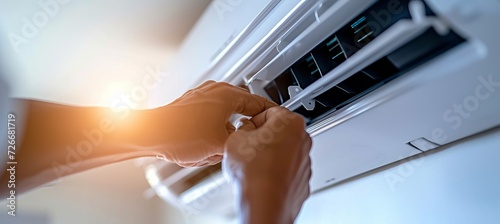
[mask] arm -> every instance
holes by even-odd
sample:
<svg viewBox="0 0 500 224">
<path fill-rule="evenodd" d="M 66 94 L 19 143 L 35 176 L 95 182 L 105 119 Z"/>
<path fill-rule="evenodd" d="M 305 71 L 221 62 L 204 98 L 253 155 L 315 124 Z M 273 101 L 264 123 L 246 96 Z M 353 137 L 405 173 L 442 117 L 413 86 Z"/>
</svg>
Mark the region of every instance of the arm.
<svg viewBox="0 0 500 224">
<path fill-rule="evenodd" d="M 312 144 L 309 136 L 305 131 L 305 124 L 302 117 L 283 108 L 273 107 L 247 121 L 244 121 L 244 125 L 234 134 L 228 138 L 226 145 L 226 156 L 223 161 L 224 169 L 232 178 L 239 197 L 241 222 L 245 224 L 292 224 L 299 212 L 303 203 L 309 195 L 309 180 L 311 176 L 311 164 L 309 153 Z"/>
<path fill-rule="evenodd" d="M 151 110 L 131 110 L 127 108 L 116 109 L 92 107 L 77 107 L 27 100 L 14 100 L 14 104 L 25 104 L 23 136 L 18 134 L 17 154 L 16 191 L 23 192 L 65 176 L 111 163 L 139 157 L 161 155 L 173 162 L 186 166 L 193 166 L 220 162 L 226 139 L 233 128 L 228 121 L 232 113 L 240 113 L 252 116 L 273 105 L 263 98 L 249 93 L 239 88 L 227 84 L 210 81 L 190 91 L 169 105 Z M 5 194 L 7 184 L 2 184 L 1 195 Z M 8 175 L 2 175 L 2 183 L 6 183 Z"/>
<path fill-rule="evenodd" d="M 153 144 L 151 134 L 145 135 L 133 134 L 152 130 L 147 128 L 152 125 L 151 116 L 155 111 L 129 111 L 117 113 L 105 108 L 89 107 L 77 107 L 27 100 L 14 99 L 14 104 L 20 105 L 24 104 L 25 112 L 23 116 L 24 130 L 22 135 L 18 135 L 16 159 L 18 163 L 16 173 L 16 190 L 21 192 L 71 174 L 110 163 L 143 156 L 154 156 L 156 152 L 150 149 Z M 6 181 L 7 175 L 3 175 L 2 182 Z"/>
</svg>

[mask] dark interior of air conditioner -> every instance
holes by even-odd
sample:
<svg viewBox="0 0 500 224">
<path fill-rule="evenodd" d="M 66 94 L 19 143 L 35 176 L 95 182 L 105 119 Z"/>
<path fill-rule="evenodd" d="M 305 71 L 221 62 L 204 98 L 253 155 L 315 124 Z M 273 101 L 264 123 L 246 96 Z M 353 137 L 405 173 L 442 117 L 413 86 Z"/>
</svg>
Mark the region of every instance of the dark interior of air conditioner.
<svg viewBox="0 0 500 224">
<path fill-rule="evenodd" d="M 264 87 L 265 91 L 274 102 L 282 104 L 291 98 L 288 92 L 288 86 L 299 86 L 304 89 L 324 76 L 379 36 L 384 31 L 401 19 L 411 19 L 408 6 L 410 0 L 401 0 L 402 12 L 384 18 L 388 20 L 381 22 L 377 12 L 387 12 L 389 6 L 388 1 L 379 1 L 320 43 Z M 434 29 L 430 28 L 426 31 L 406 44 L 378 60 L 324 92 L 315 98 L 315 106 L 313 110 L 307 110 L 303 106 L 294 111 L 306 117 L 308 124 L 313 124 L 324 117 L 349 104 L 363 96 L 402 75 L 413 68 L 441 54 L 466 40 L 451 30 L 447 35 L 439 35 Z M 435 14 L 426 5 L 426 13 L 430 16 Z"/>
</svg>

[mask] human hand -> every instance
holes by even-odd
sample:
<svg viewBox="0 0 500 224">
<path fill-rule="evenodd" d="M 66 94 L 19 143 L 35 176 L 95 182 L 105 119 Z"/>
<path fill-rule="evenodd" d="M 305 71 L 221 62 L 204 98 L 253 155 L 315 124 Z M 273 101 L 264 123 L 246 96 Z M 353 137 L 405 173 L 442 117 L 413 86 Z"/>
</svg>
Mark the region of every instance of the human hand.
<svg viewBox="0 0 500 224">
<path fill-rule="evenodd" d="M 187 92 L 182 96 L 170 104 L 164 107 L 159 111 L 162 118 L 157 122 L 162 122 L 161 127 L 168 126 L 167 131 L 163 130 L 164 134 L 156 141 L 164 142 L 161 152 L 167 160 L 174 162 L 182 166 L 199 166 L 215 164 L 221 161 L 224 148 L 224 144 L 229 135 L 235 130 L 234 126 L 228 121 L 232 114 L 242 114 L 248 116 L 254 116 L 271 107 L 276 106 L 276 104 L 260 96 L 252 94 L 245 89 L 221 82 L 208 81 L 197 87 Z"/>
<path fill-rule="evenodd" d="M 311 163 L 309 154 L 312 143 L 310 136 L 305 131 L 305 122 L 301 116 L 280 107 L 273 107 L 249 120 L 245 120 L 243 126 L 229 137 L 226 143 L 226 153 L 223 163 L 224 171 L 229 174 L 236 184 L 241 201 L 243 220 L 247 223 L 257 223 L 261 224 L 270 223 L 292 223 L 298 214 L 303 203 L 309 195 L 309 180 L 311 176 Z"/>
</svg>

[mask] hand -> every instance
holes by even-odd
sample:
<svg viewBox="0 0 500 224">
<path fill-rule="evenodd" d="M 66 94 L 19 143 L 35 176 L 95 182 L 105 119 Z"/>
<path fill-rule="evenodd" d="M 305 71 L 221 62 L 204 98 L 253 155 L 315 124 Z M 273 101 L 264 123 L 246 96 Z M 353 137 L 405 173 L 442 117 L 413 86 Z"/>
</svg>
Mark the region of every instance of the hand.
<svg viewBox="0 0 500 224">
<path fill-rule="evenodd" d="M 245 120 L 243 126 L 229 137 L 226 143 L 226 153 L 223 163 L 224 171 L 235 181 L 241 197 L 241 202 L 245 223 L 292 223 L 298 214 L 303 203 L 309 195 L 309 180 L 311 176 L 311 163 L 309 154 L 312 143 L 310 137 L 305 131 L 305 122 L 301 116 L 280 107 L 273 107 L 249 120 Z"/>
<path fill-rule="evenodd" d="M 20 154 L 15 157 L 27 165 L 15 172 L 20 185 L 15 192 L 25 191 L 65 176 L 100 166 L 129 159 L 162 155 L 167 159 L 184 166 L 195 166 L 219 162 L 224 149 L 225 140 L 235 128 L 227 121 L 234 112 L 253 116 L 275 105 L 264 98 L 250 93 L 244 89 L 232 86 L 226 83 L 217 83 L 210 81 L 188 92 L 169 105 L 149 110 L 131 110 L 127 108 L 116 108 L 78 107 L 30 100 L 14 99 L 11 103 L 18 106 L 23 105 L 26 109 L 23 118 L 16 116 L 16 120 L 25 121 L 18 133 L 22 135 Z M 0 182 L 7 180 L 8 176 L 3 174 L 4 178 Z M 0 195 L 7 192 L 0 188 Z"/>
<path fill-rule="evenodd" d="M 159 122 L 161 127 L 167 126 L 166 130 L 156 130 L 159 132 L 166 132 L 156 141 L 164 142 L 161 153 L 164 154 L 167 160 L 177 163 L 182 166 L 199 166 L 217 163 L 221 161 L 225 142 L 228 137 L 235 129 L 229 121 L 230 116 L 234 114 L 242 114 L 248 116 L 253 116 L 260 113 L 270 107 L 277 106 L 274 103 L 260 96 L 252 94 L 242 88 L 233 86 L 227 83 L 217 83 L 213 81 L 207 81 L 198 87 L 187 92 L 178 99 L 161 109 L 158 117 L 164 117 L 155 123 L 157 127 Z"/>
</svg>

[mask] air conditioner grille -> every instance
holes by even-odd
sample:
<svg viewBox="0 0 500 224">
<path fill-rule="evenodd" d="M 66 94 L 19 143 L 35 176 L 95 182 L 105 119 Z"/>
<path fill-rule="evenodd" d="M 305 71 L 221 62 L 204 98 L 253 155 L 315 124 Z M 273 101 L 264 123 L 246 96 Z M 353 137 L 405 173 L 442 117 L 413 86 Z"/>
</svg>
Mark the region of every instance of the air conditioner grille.
<svg viewBox="0 0 500 224">
<path fill-rule="evenodd" d="M 410 0 L 400 0 L 399 13 L 386 15 L 395 8 L 389 9 L 391 0 L 379 1 L 327 38 L 287 69 L 274 80 L 263 88 L 276 103 L 281 104 L 289 100 L 288 87 L 292 85 L 299 85 L 303 90 L 320 79 L 376 38 L 384 31 L 401 19 L 411 19 L 408 7 Z M 315 98 L 317 103 L 313 111 L 309 111 L 302 107 L 295 110 L 309 120 L 307 124 L 311 124 L 325 116 L 345 106 L 399 76 L 410 69 L 465 41 L 464 39 L 452 31 L 444 36 L 437 34 L 433 29 L 429 29 L 413 40 L 344 80 L 332 88 L 327 90 Z M 427 15 L 435 15 L 427 5 L 426 9 Z"/>
</svg>

